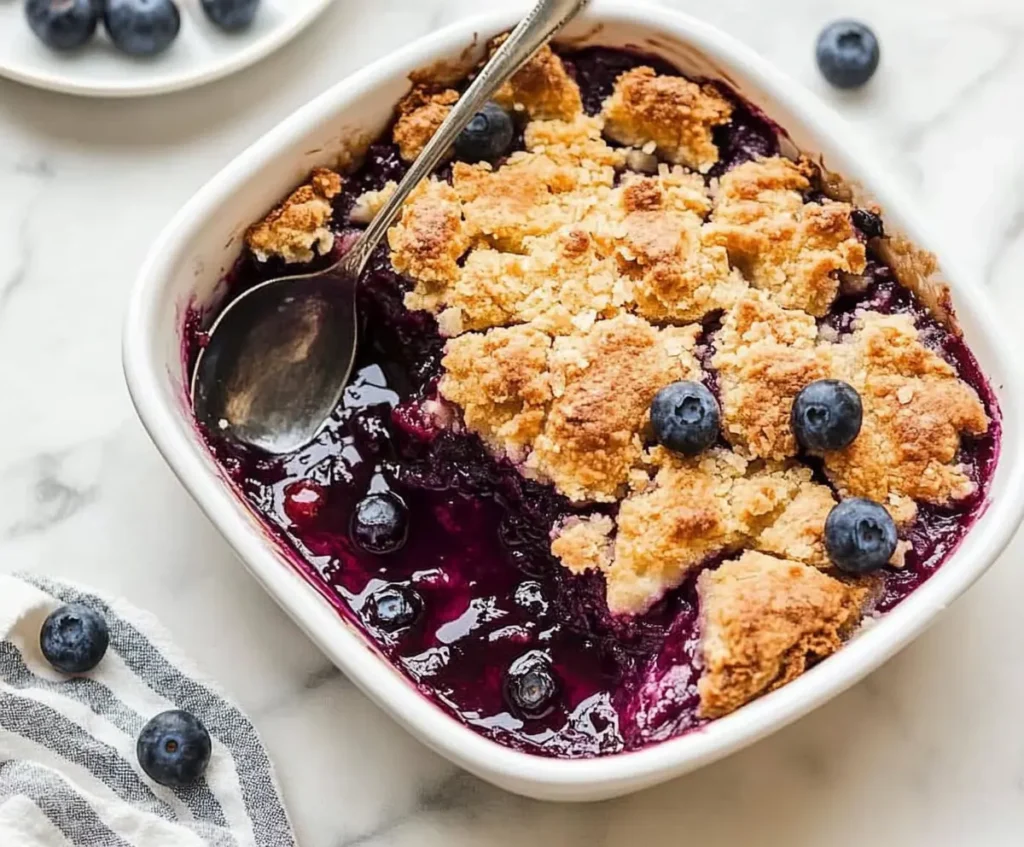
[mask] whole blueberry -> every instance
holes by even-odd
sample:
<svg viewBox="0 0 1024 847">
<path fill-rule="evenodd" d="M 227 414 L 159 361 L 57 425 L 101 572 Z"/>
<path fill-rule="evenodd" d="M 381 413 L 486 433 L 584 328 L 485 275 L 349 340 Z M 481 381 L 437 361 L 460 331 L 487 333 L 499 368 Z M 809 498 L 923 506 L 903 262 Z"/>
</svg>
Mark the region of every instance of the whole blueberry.
<svg viewBox="0 0 1024 847">
<path fill-rule="evenodd" d="M 817 62 L 821 72 L 832 85 L 842 89 L 857 88 L 867 83 L 877 70 L 880 60 L 880 45 L 873 31 L 864 24 L 849 20 L 841 20 L 831 24 L 823 30 L 817 42 L 816 53 Z"/>
<path fill-rule="evenodd" d="M 398 497 L 390 493 L 380 493 L 369 495 L 357 503 L 351 521 L 351 538 L 362 549 L 367 552 L 380 555 L 395 552 L 403 547 L 407 539 L 409 522 L 407 508 Z"/>
<path fill-rule="evenodd" d="M 116 47 L 126 53 L 137 56 L 151 56 L 162 52 L 172 44 L 180 31 L 180 12 L 173 0 L 105 0 L 103 16 L 105 28 Z"/>
<path fill-rule="evenodd" d="M 522 717 L 532 719 L 542 718 L 552 711 L 560 690 L 560 685 L 547 655 L 539 651 L 531 651 L 518 658 L 510 665 L 505 677 L 505 692 L 507 701 L 514 711 Z"/>
<path fill-rule="evenodd" d="M 46 45 L 59 50 L 70 50 L 81 46 L 90 40 L 96 30 L 99 18 L 99 13 L 94 0 L 26 0 L 25 11 L 30 28 Z"/>
<path fill-rule="evenodd" d="M 894 521 L 883 506 L 873 501 L 860 498 L 850 498 L 843 501 L 833 508 L 826 520 L 824 538 L 826 550 L 831 561 L 840 570 L 852 574 L 864 574 L 884 567 L 894 554 L 897 544 L 897 531 Z"/>
<path fill-rule="evenodd" d="M 673 451 L 685 455 L 695 455 L 714 444 L 719 434 L 720 412 L 714 396 L 703 384 L 690 381 L 681 381 L 669 385 L 659 391 L 651 404 L 650 417 L 655 436 L 660 444 Z"/>
<path fill-rule="evenodd" d="M 260 5 L 260 0 L 201 0 L 201 7 L 211 21 L 219 27 L 227 31 L 237 31 L 242 30 L 250 26 Z"/>
<path fill-rule="evenodd" d="M 457 137 L 454 145 L 457 158 L 466 162 L 492 161 L 505 155 L 510 150 L 515 133 L 515 128 L 511 115 L 495 102 L 487 102 Z"/>
<path fill-rule="evenodd" d="M 210 761 L 212 746 L 210 735 L 202 723 L 190 713 L 180 710 L 170 710 L 157 715 L 146 724 L 138 737 L 136 750 L 139 763 L 146 774 L 157 783 L 174 788 L 186 787 L 198 781 L 204 774 Z"/>
<path fill-rule="evenodd" d="M 109 630 L 105 619 L 93 609 L 83 604 L 70 604 L 59 608 L 49 615 L 43 623 L 40 634 L 40 648 L 47 661 L 58 671 L 68 674 L 86 673 L 96 667 L 105 655 L 109 645 Z"/>
<path fill-rule="evenodd" d="M 415 622 L 422 610 L 422 599 L 413 589 L 402 586 L 390 586 L 376 592 L 371 599 L 371 610 L 374 623 L 381 629 L 388 632 L 394 632 L 406 628 Z"/>
<path fill-rule="evenodd" d="M 862 404 L 858 393 L 852 386 L 839 380 L 827 379 L 810 383 L 796 395 L 791 411 L 791 428 L 799 444 L 805 449 L 815 451 L 838 450 L 851 444 L 860 432 L 863 418 Z"/>
</svg>

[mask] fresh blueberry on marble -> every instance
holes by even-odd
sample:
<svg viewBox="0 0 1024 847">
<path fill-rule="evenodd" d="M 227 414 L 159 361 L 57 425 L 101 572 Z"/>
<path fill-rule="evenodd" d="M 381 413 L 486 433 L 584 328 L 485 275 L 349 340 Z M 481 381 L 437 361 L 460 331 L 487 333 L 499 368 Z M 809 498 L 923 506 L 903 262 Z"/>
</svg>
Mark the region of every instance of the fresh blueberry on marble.
<svg viewBox="0 0 1024 847">
<path fill-rule="evenodd" d="M 812 382 L 798 393 L 793 404 L 791 414 L 791 426 L 798 443 L 805 449 L 813 451 L 839 450 L 847 446 L 855 440 L 860 431 L 863 418 L 863 410 L 860 396 L 852 386 L 840 380 L 826 379 Z"/>
<path fill-rule="evenodd" d="M 80 604 L 70 604 L 57 609 L 46 618 L 41 629 L 40 638 L 40 648 L 47 661 L 58 671 L 68 674 L 86 673 L 95 668 L 103 658 L 109 646 L 109 633 L 108 626 L 103 616 L 90 607 Z"/>
<path fill-rule="evenodd" d="M 351 522 L 351 539 L 364 551 L 379 555 L 392 553 L 402 548 L 406 542 L 408 531 L 408 512 L 403 502 L 395 495 L 388 492 L 368 495 L 356 505 Z"/>
<path fill-rule="evenodd" d="M 173 0 L 105 0 L 103 15 L 104 24 L 111 39 L 117 48 L 128 54 L 141 57 L 159 54 L 168 48 L 179 35 L 181 20 L 180 12 Z"/>
<path fill-rule="evenodd" d="M 518 715 L 529 719 L 538 719 L 546 716 L 553 709 L 560 687 L 550 662 L 546 655 L 539 651 L 532 651 L 515 660 L 509 668 L 506 676 L 505 687 L 509 704 Z"/>
<path fill-rule="evenodd" d="M 422 609 L 422 600 L 413 589 L 403 586 L 390 586 L 375 593 L 371 599 L 373 621 L 380 629 L 392 633 L 411 626 L 418 617 Z"/>
<path fill-rule="evenodd" d="M 80 47 L 90 40 L 95 33 L 99 19 L 99 13 L 93 0 L 26 0 L 25 11 L 30 28 L 46 45 L 58 50 L 70 50 Z"/>
<path fill-rule="evenodd" d="M 835 506 L 826 518 L 824 540 L 829 558 L 836 567 L 849 574 L 863 574 L 883 568 L 890 560 L 897 547 L 897 531 L 893 519 L 883 506 L 873 501 L 861 498 L 848 498 Z"/>
<path fill-rule="evenodd" d="M 868 238 L 882 238 L 885 234 L 884 225 L 881 216 L 873 212 L 863 209 L 856 209 L 850 214 L 855 227 Z"/>
<path fill-rule="evenodd" d="M 455 154 L 460 160 L 472 163 L 483 161 L 492 161 L 506 155 L 510 150 L 515 133 L 515 128 L 511 115 L 495 102 L 487 102 L 457 137 L 455 143 Z"/>
<path fill-rule="evenodd" d="M 150 720 L 141 731 L 137 741 L 137 758 L 144 772 L 158 784 L 175 788 L 187 787 L 201 779 L 207 769 L 211 757 L 212 745 L 209 733 L 200 720 L 188 712 L 180 710 L 171 710 L 159 714 Z"/>
<path fill-rule="evenodd" d="M 816 55 L 819 69 L 828 82 L 839 89 L 854 89 L 865 85 L 875 74 L 880 62 L 880 48 L 878 40 L 870 28 L 860 22 L 843 20 L 831 24 L 822 31 L 817 43 Z"/>
<path fill-rule="evenodd" d="M 696 455 L 714 444 L 719 434 L 720 413 L 717 401 L 711 392 L 701 383 L 690 381 L 679 381 L 663 388 L 657 394 L 651 404 L 651 423 L 658 442 L 670 450 L 685 455 Z"/>
<path fill-rule="evenodd" d="M 202 9 L 210 20 L 221 29 L 231 32 L 239 31 L 247 28 L 252 24 L 260 4 L 260 0 L 201 0 Z"/>
</svg>

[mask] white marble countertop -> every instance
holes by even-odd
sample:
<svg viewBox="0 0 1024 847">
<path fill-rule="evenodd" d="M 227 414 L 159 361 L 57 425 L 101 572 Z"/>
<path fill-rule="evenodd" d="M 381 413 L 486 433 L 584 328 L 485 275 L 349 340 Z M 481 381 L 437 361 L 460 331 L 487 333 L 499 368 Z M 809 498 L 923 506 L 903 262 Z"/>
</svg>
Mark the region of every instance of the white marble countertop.
<svg viewBox="0 0 1024 847">
<path fill-rule="evenodd" d="M 181 643 L 250 713 L 269 744 L 303 847 L 354 845 L 628 845 L 651 843 L 715 845 L 1020 845 L 1024 828 L 1024 658 L 1023 539 L 929 632 L 873 676 L 806 719 L 724 762 L 631 798 L 587 807 L 547 805 L 515 798 L 459 772 L 404 733 L 337 673 L 248 576 L 163 463 L 134 416 L 120 371 L 120 322 L 134 275 L 152 239 L 182 202 L 233 155 L 328 84 L 409 40 L 480 8 L 479 0 L 338 0 L 319 25 L 255 69 L 200 90 L 141 102 L 78 101 L 0 81 L 0 557 L 0 570 L 22 569 L 71 578 L 122 594 L 159 615 Z M 667 0 L 724 26 L 826 98 L 870 135 L 964 263 L 1009 312 L 1023 303 L 1024 205 L 1024 3 L 1007 0 Z M 862 93 L 839 97 L 817 78 L 811 51 L 819 26 L 838 16 L 859 16 L 877 27 L 885 54 L 879 77 Z"/>
</svg>

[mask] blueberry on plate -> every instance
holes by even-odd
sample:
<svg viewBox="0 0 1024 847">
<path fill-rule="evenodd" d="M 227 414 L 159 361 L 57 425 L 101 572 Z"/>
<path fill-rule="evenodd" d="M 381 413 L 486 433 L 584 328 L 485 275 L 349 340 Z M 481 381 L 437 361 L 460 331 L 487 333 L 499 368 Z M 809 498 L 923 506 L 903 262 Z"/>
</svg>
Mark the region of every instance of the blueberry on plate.
<svg viewBox="0 0 1024 847">
<path fill-rule="evenodd" d="M 873 31 L 865 25 L 856 21 L 842 20 L 831 24 L 823 30 L 817 42 L 816 57 L 820 71 L 833 86 L 843 89 L 851 89 L 861 87 L 869 81 L 877 70 L 880 60 L 880 45 Z"/>
<path fill-rule="evenodd" d="M 847 446 L 855 440 L 860 431 L 863 418 L 862 404 L 858 393 L 851 385 L 838 380 L 827 379 L 812 382 L 797 394 L 791 410 L 791 428 L 798 442 L 805 449 L 815 451 L 838 450 Z"/>
<path fill-rule="evenodd" d="M 402 586 L 390 586 L 376 592 L 371 599 L 371 608 L 373 621 L 380 629 L 392 633 L 410 626 L 418 618 L 422 608 L 422 599 L 413 589 Z"/>
<path fill-rule="evenodd" d="M 117 48 L 128 54 L 138 56 L 151 56 L 160 53 L 169 47 L 177 37 L 180 29 L 180 12 L 173 0 L 104 0 L 103 21 L 109 36 Z"/>
<path fill-rule="evenodd" d="M 248 28 L 251 24 L 260 5 L 260 0 L 201 0 L 202 9 L 210 20 L 221 29 L 233 32 Z"/>
<path fill-rule="evenodd" d="M 544 717 L 553 710 L 560 688 L 558 680 L 547 656 L 539 651 L 532 651 L 516 659 L 507 670 L 505 681 L 505 693 L 509 704 L 516 713 L 525 718 L 536 719 Z"/>
<path fill-rule="evenodd" d="M 170 710 L 157 715 L 146 724 L 138 737 L 136 750 L 139 763 L 146 774 L 158 784 L 176 788 L 186 787 L 198 781 L 204 774 L 210 761 L 212 746 L 210 735 L 202 723 L 190 713 L 179 710 Z"/>
<path fill-rule="evenodd" d="M 87 43 L 95 33 L 99 19 L 99 12 L 94 0 L 26 0 L 25 11 L 30 28 L 47 46 L 60 50 L 72 50 Z"/>
<path fill-rule="evenodd" d="M 650 411 L 651 423 L 658 442 L 670 450 L 685 455 L 696 455 L 714 444 L 718 437 L 720 418 L 719 407 L 713 394 L 702 384 L 690 381 L 681 381 L 669 385 L 659 391 L 652 402 Z"/>
<path fill-rule="evenodd" d="M 93 609 L 82 604 L 70 604 L 59 608 L 49 615 L 43 623 L 40 634 L 40 648 L 47 661 L 58 671 L 68 674 L 86 673 L 96 667 L 105 655 L 109 645 L 109 630 L 105 619 Z"/>
<path fill-rule="evenodd" d="M 515 128 L 511 115 L 495 102 L 487 102 L 457 137 L 454 145 L 457 158 L 465 162 L 493 161 L 507 154 L 511 147 L 515 133 Z"/>
<path fill-rule="evenodd" d="M 403 547 L 407 539 L 409 522 L 407 508 L 398 497 L 390 493 L 380 493 L 369 495 L 357 503 L 351 521 L 351 537 L 355 544 L 367 552 L 380 555 L 395 552 Z"/>
<path fill-rule="evenodd" d="M 833 508 L 826 520 L 824 536 L 826 550 L 830 560 L 838 569 L 850 574 L 864 574 L 884 567 L 894 554 L 897 544 L 897 531 L 893 519 L 882 505 L 870 500 L 859 498 L 850 498 L 843 501 Z"/>
</svg>

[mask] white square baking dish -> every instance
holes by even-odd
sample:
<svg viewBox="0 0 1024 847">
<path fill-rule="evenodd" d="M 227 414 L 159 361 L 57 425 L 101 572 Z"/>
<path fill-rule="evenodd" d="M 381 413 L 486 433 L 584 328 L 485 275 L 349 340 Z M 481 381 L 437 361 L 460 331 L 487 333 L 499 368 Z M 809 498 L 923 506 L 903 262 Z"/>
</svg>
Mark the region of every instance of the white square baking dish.
<svg viewBox="0 0 1024 847">
<path fill-rule="evenodd" d="M 696 732 L 635 752 L 588 760 L 542 758 L 508 749 L 477 734 L 426 699 L 306 582 L 217 467 L 192 425 L 182 361 L 183 313 L 192 304 L 208 304 L 216 297 L 218 281 L 238 256 L 243 231 L 318 165 L 334 165 L 357 141 L 375 137 L 386 127 L 394 104 L 408 88 L 408 74 L 441 61 L 456 61 L 517 21 L 512 11 L 502 11 L 452 25 L 400 50 L 344 80 L 280 124 L 218 174 L 176 216 L 153 247 L 141 271 L 127 314 L 123 352 L 127 382 L 139 415 L 168 463 L 255 577 L 333 662 L 394 718 L 432 748 L 473 773 L 508 790 L 543 799 L 584 801 L 616 796 L 664 781 L 720 758 L 776 730 L 843 691 L 905 646 L 994 562 L 1017 528 L 1024 510 L 1021 367 L 1016 367 L 988 297 L 940 260 L 964 335 L 996 392 L 1003 414 L 1003 445 L 986 510 L 961 545 L 936 574 L 893 611 L 857 635 L 845 648 L 791 683 Z M 909 207 L 847 126 L 809 94 L 734 39 L 686 15 L 634 3 L 597 0 L 561 37 L 577 46 L 600 44 L 638 49 L 667 59 L 689 75 L 722 80 L 787 130 L 795 147 L 823 162 L 884 209 L 888 230 L 902 231 L 917 245 L 940 254 Z"/>
</svg>

